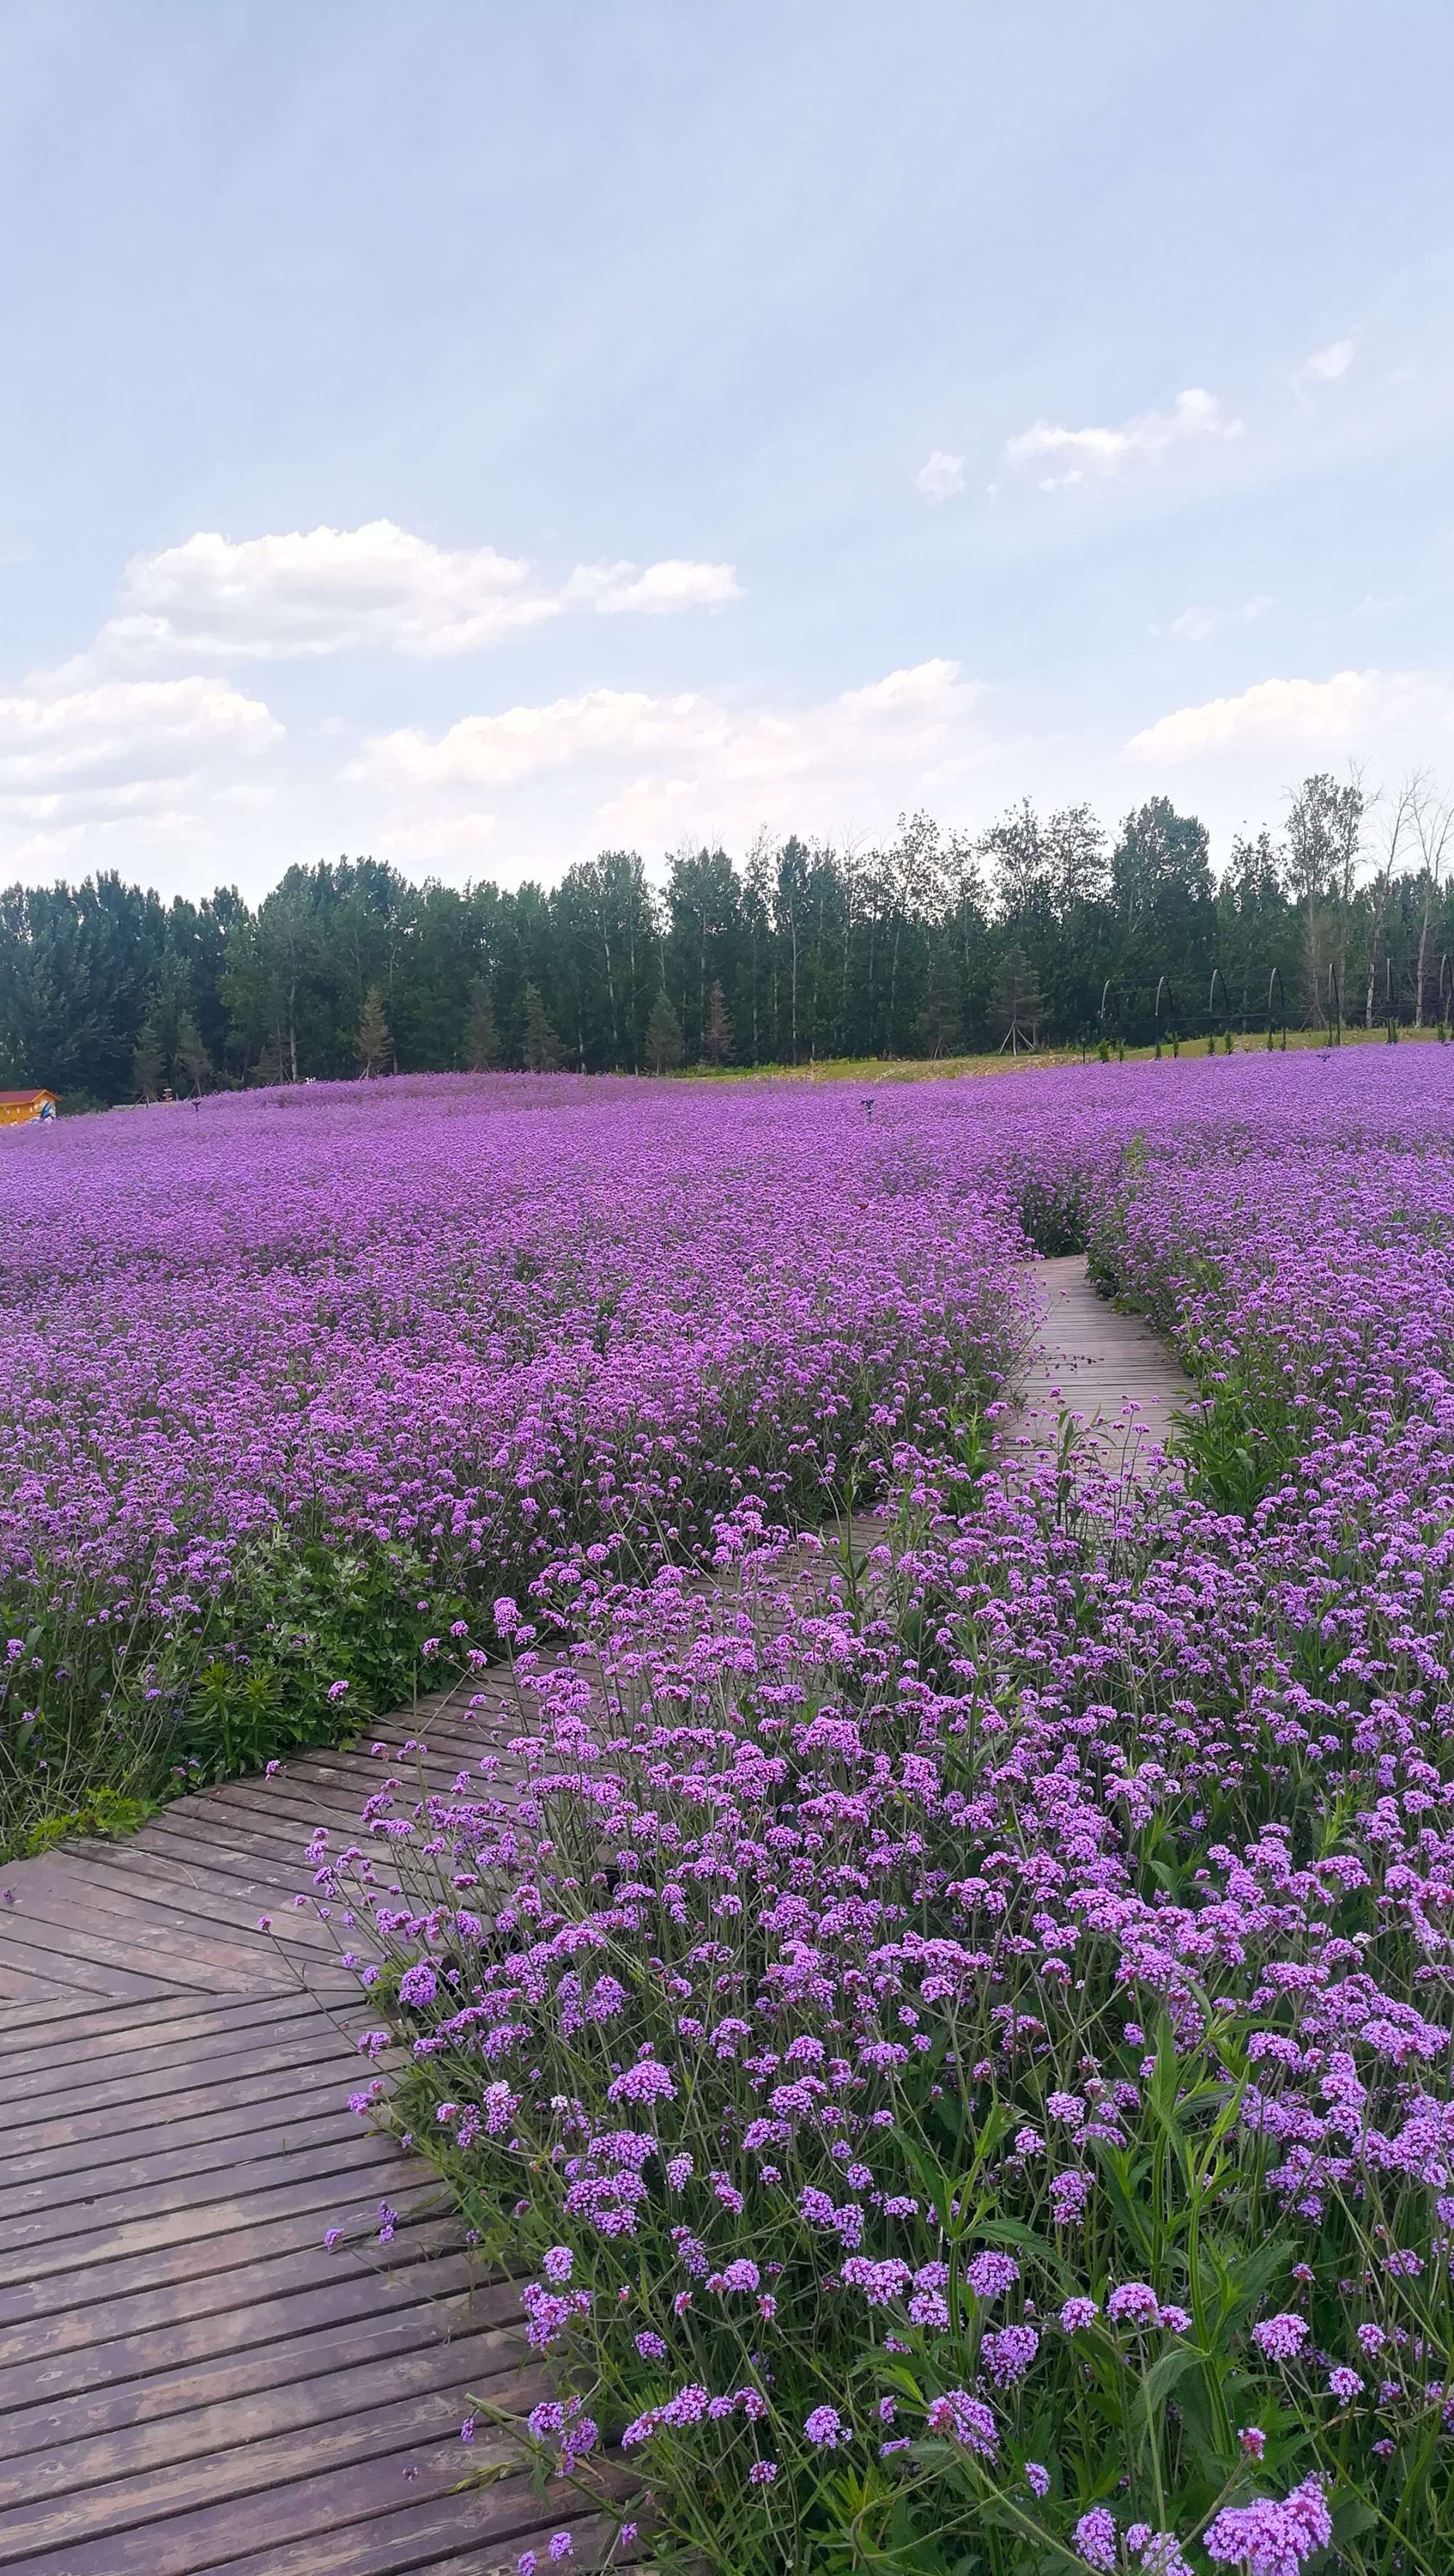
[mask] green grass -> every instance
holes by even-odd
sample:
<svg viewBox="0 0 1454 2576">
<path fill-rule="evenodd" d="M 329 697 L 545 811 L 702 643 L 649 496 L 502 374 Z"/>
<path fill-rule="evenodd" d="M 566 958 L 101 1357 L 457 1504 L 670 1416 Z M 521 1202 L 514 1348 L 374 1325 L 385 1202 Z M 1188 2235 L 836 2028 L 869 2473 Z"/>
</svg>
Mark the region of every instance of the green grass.
<svg viewBox="0 0 1454 2576">
<path fill-rule="evenodd" d="M 967 1053 L 934 1058 L 835 1058 L 805 1064 L 710 1068 L 696 1065 L 675 1078 L 710 1083 L 884 1081 L 903 1082 L 1027 1072 L 1100 1061 L 1094 1044 L 1083 1053 L 1078 1045 L 1041 1048 L 1012 1057 L 1009 1053 Z M 1328 1044 L 1326 1028 L 1288 1032 L 1287 1050 L 1325 1050 Z M 1381 1025 L 1372 1028 L 1344 1027 L 1342 1045 L 1386 1045 L 1386 1029 Z M 1262 1054 L 1267 1048 L 1266 1033 L 1233 1034 L 1233 1054 Z M 1440 1032 L 1433 1026 L 1420 1030 L 1401 1028 L 1400 1043 L 1437 1042 Z M 1155 1045 L 1126 1046 L 1125 1063 L 1154 1061 Z M 1179 1044 L 1182 1058 L 1205 1057 L 1207 1040 L 1200 1037 Z M 1166 1040 L 1161 1053 L 1170 1060 L 1172 1048 Z M 1113 1046 L 1111 1062 L 1120 1061 Z M 1224 1052 L 1219 1038 L 1216 1053 Z"/>
</svg>

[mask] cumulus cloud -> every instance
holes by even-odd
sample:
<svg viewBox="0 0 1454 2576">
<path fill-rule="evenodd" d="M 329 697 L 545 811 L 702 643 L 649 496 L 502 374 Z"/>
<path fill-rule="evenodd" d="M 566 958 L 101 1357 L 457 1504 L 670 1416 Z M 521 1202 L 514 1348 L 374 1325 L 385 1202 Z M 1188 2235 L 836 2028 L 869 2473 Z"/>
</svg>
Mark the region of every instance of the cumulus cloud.
<svg viewBox="0 0 1454 2576">
<path fill-rule="evenodd" d="M 1256 594 L 1237 607 L 1217 609 L 1199 605 L 1189 607 L 1164 625 L 1153 625 L 1150 631 L 1154 636 L 1164 636 L 1183 641 L 1199 642 L 1228 627 L 1249 624 L 1263 616 L 1274 604 L 1270 595 Z"/>
<path fill-rule="evenodd" d="M 1344 338 L 1332 342 L 1310 354 L 1299 371 L 1302 381 L 1331 382 L 1340 379 L 1349 371 L 1356 353 L 1356 344 L 1352 338 Z"/>
<path fill-rule="evenodd" d="M 325 657 L 360 649 L 438 658 L 480 649 L 574 609 L 651 614 L 722 604 L 742 595 L 732 566 L 672 558 L 643 568 L 628 562 L 578 567 L 563 584 L 550 585 L 529 563 L 488 547 L 447 550 L 384 519 L 352 529 L 324 527 L 234 541 L 215 532 L 198 532 L 178 546 L 133 558 L 126 568 L 120 612 L 109 620 L 87 660 L 111 665 L 168 656 L 271 660 Z"/>
<path fill-rule="evenodd" d="M 409 727 L 374 736 L 342 774 L 350 782 L 417 787 L 498 786 L 581 765 L 612 767 L 643 762 L 689 763 L 710 780 L 767 786 L 812 775 L 845 762 L 857 764 L 940 747 L 966 717 L 978 693 L 953 662 L 934 659 L 801 711 L 748 708 L 692 691 L 667 696 L 604 688 L 545 704 L 462 718 L 439 736 Z"/>
<path fill-rule="evenodd" d="M 372 736 L 341 773 L 344 784 L 368 794 L 373 846 L 440 856 L 478 846 L 505 812 L 517 831 L 533 837 L 544 819 L 549 830 L 652 844 L 685 829 L 750 829 L 766 815 L 806 830 L 840 828 L 846 819 L 883 818 L 932 790 L 934 782 L 989 755 L 974 719 L 982 693 L 953 662 L 939 659 L 903 669 L 815 704 L 796 707 L 749 703 L 696 691 L 663 694 L 610 688 L 463 718 L 439 733 L 411 726 Z"/>
<path fill-rule="evenodd" d="M 132 865 L 139 851 L 195 854 L 214 838 L 208 815 L 235 800 L 252 801 L 235 768 L 278 743 L 284 730 L 264 704 L 217 677 L 194 676 L 175 680 L 112 680 L 82 688 L 43 680 L 0 694 L 0 845 L 5 865 L 28 877 L 113 862 L 118 852 Z"/>
<path fill-rule="evenodd" d="M 1268 679 L 1238 694 L 1179 709 L 1136 734 L 1126 748 L 1132 759 L 1164 765 L 1200 760 L 1253 757 L 1268 751 L 1291 756 L 1354 750 L 1420 727 L 1427 733 L 1447 729 L 1454 718 L 1454 684 L 1440 675 L 1346 670 L 1324 680 Z"/>
<path fill-rule="evenodd" d="M 33 687 L 0 697 L 0 798 L 105 791 L 121 796 L 160 782 L 173 782 L 220 761 L 258 752 L 281 737 L 282 728 L 263 703 L 215 677 L 196 676 L 170 681 L 111 681 L 80 689 Z"/>
<path fill-rule="evenodd" d="M 964 489 L 964 458 L 936 448 L 930 455 L 915 477 L 918 490 L 925 499 L 934 503 L 941 502 Z"/>
<path fill-rule="evenodd" d="M 1190 387 L 1179 393 L 1169 410 L 1141 412 L 1119 426 L 1069 428 L 1040 420 L 1006 442 L 1006 460 L 1022 467 L 1048 462 L 1062 463 L 1064 471 L 1042 478 L 1043 489 L 1063 488 L 1083 482 L 1089 476 L 1104 479 L 1119 475 L 1128 465 L 1160 463 L 1173 448 L 1208 440 L 1223 442 L 1241 437 L 1243 423 L 1228 418 L 1218 397 L 1202 388 Z"/>
</svg>

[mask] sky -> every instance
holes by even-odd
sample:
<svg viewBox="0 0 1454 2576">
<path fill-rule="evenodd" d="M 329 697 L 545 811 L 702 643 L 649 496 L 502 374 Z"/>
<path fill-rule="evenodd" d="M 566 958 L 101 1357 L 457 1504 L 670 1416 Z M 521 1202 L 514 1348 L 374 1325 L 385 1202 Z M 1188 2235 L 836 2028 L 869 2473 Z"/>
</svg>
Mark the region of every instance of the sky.
<svg viewBox="0 0 1454 2576">
<path fill-rule="evenodd" d="M 1454 778 L 1453 244 L 1446 172 L 1454 16 L 1442 3 L 1076 0 L 736 0 L 725 8 L 475 0 L 207 0 L 207 7 L 9 0 L 0 43 L 0 882 L 74 880 L 101 869 L 193 898 L 226 881 L 255 899 L 293 862 L 369 852 L 418 877 L 547 881 L 600 848 L 747 847 L 758 831 L 873 844 L 915 807 L 976 832 L 1013 800 L 1090 801 L 1109 822 L 1158 791 L 1204 816 L 1221 862 L 1237 829 L 1277 823 L 1300 776 L 1356 760 L 1385 791 L 1414 765 Z"/>
</svg>

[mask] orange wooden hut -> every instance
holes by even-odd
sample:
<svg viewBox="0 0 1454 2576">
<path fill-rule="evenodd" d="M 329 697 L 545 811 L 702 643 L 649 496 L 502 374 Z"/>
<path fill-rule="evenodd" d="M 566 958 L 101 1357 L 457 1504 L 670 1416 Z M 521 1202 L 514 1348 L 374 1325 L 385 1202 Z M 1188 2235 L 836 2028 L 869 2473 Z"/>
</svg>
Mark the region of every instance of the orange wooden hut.
<svg viewBox="0 0 1454 2576">
<path fill-rule="evenodd" d="M 0 1126 L 11 1126 L 53 1120 L 57 1113 L 57 1095 L 45 1088 L 0 1090 Z"/>
</svg>

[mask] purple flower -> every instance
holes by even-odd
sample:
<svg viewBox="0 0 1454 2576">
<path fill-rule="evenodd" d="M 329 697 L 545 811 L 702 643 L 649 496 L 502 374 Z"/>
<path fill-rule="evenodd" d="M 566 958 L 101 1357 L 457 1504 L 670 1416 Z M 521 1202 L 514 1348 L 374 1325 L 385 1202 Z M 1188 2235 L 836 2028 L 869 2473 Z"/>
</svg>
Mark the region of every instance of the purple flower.
<svg viewBox="0 0 1454 2576">
<path fill-rule="evenodd" d="M 548 2281 L 556 2287 L 563 2286 L 571 2280 L 574 2259 L 572 2249 L 558 2245 L 547 2250 L 543 2258 L 542 2268 Z"/>
<path fill-rule="evenodd" d="M 1296 2356 L 1308 2340 L 1308 2326 L 1302 2318 L 1293 2313 L 1284 2313 L 1253 2325 L 1252 2340 L 1266 2357 L 1275 2361 L 1286 2361 Z"/>
<path fill-rule="evenodd" d="M 1329 2372 L 1328 2383 L 1330 2391 L 1341 2403 L 1352 2402 L 1362 2391 L 1364 2383 L 1359 2373 L 1347 2366 L 1336 2366 Z"/>
<path fill-rule="evenodd" d="M 653 2059 L 644 2058 L 616 2077 L 607 2089 L 607 2099 L 612 2103 L 623 2102 L 640 2105 L 648 2105 L 657 2100 L 675 2099 L 675 2085 L 668 2070 Z"/>
<path fill-rule="evenodd" d="M 998 2447 L 998 2430 L 989 2407 L 963 2389 L 954 2389 L 933 2400 L 926 2410 L 925 2429 L 929 2434 L 949 2439 L 985 2458 L 994 2457 Z"/>
<path fill-rule="evenodd" d="M 1051 2480 L 1049 2471 L 1042 2463 L 1031 2461 L 1025 2464 L 1025 2475 L 1028 2486 L 1035 2497 L 1042 2499 L 1050 2492 Z"/>
<path fill-rule="evenodd" d="M 1064 2303 L 1059 2314 L 1059 2322 L 1063 2331 L 1072 2334 L 1086 2330 L 1095 2322 L 1100 2313 L 1097 2302 L 1086 2296 L 1074 2296 Z"/>
<path fill-rule="evenodd" d="M 1010 2256 L 997 2252 L 980 2252 L 971 2258 L 965 2268 L 965 2278 L 969 2288 L 978 2297 L 987 2301 L 997 2298 L 1013 2287 L 1020 2277 L 1018 2264 Z"/>
<path fill-rule="evenodd" d="M 1098 2571 L 1115 2571 L 1117 2551 L 1116 2527 L 1113 2516 L 1105 2507 L 1096 2506 L 1081 2516 L 1075 2525 L 1074 2538 L 1077 2550 L 1086 2564 Z"/>
<path fill-rule="evenodd" d="M 1310 2477 L 1281 2503 L 1261 2498 L 1245 2506 L 1223 2508 L 1204 2536 L 1203 2547 L 1214 2564 L 1239 2568 L 1248 2576 L 1295 2576 L 1308 2558 L 1331 2544 L 1332 2524 L 1320 2482 Z"/>
<path fill-rule="evenodd" d="M 981 2346 L 981 2360 L 995 2387 L 1008 2387 L 1017 2383 L 1025 2374 L 1035 2359 L 1039 2346 L 1039 2336 L 1035 2329 L 1026 2325 L 1009 2327 L 984 2337 Z"/>
<path fill-rule="evenodd" d="M 837 2411 L 829 2405 L 821 2405 L 810 2412 L 804 2424 L 804 2432 L 807 2439 L 815 2448 L 835 2449 L 849 2437 Z"/>
<path fill-rule="evenodd" d="M 1106 2301 L 1106 2314 L 1109 2322 L 1142 2328 L 1156 2325 L 1160 2320 L 1161 2310 L 1155 2291 L 1144 2282 L 1130 2282 L 1111 2291 Z"/>
</svg>

